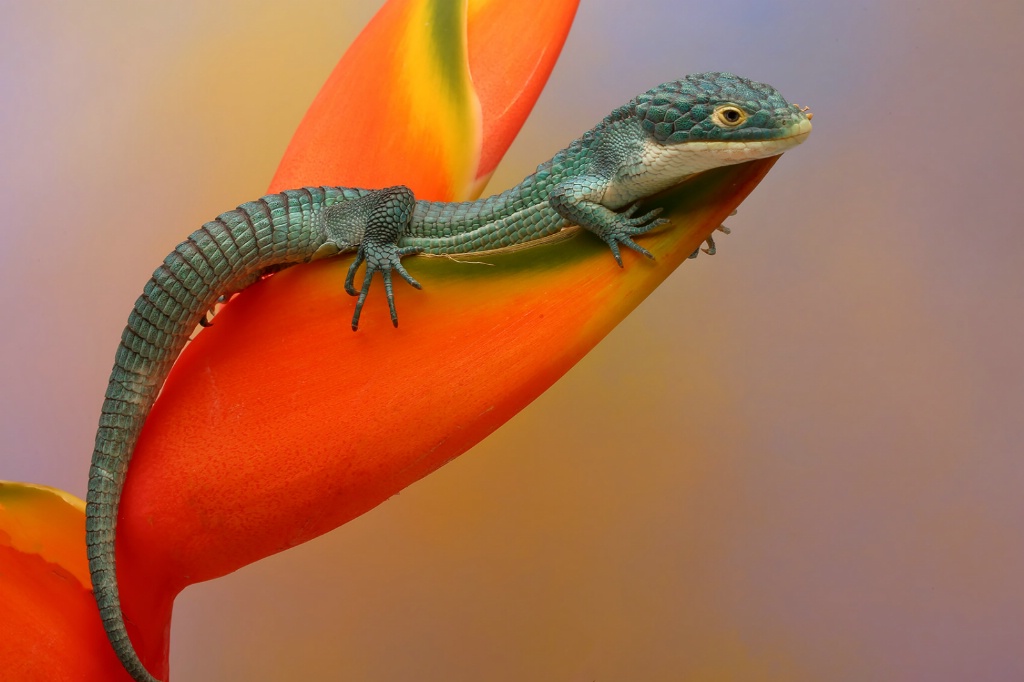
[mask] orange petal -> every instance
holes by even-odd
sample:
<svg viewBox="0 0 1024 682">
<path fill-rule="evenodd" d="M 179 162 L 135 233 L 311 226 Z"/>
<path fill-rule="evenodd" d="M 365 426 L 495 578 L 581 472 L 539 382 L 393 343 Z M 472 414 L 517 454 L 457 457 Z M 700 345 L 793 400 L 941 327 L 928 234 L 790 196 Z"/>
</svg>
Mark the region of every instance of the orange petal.
<svg viewBox="0 0 1024 682">
<path fill-rule="evenodd" d="M 379 187 L 410 183 L 421 197 L 441 199 L 461 196 L 474 176 L 480 136 L 480 108 L 471 87 L 466 55 L 465 4 L 446 0 L 391 0 L 378 12 L 341 59 L 300 124 L 272 182 L 271 191 L 320 184 Z"/>
<path fill-rule="evenodd" d="M 536 397 L 584 355 L 714 230 L 772 166 L 773 158 L 711 172 L 663 199 L 674 225 L 642 241 L 658 258 L 654 264 L 628 251 L 624 270 L 617 267 L 604 245 L 587 235 L 510 254 L 469 258 L 495 267 L 437 258 L 409 259 L 408 268 L 425 286 L 424 291 L 399 290 L 403 327 L 394 330 L 379 299 L 356 334 L 348 328 L 353 302 L 341 293 L 347 263 L 338 259 L 291 269 L 251 288 L 217 317 L 217 324 L 200 334 L 179 360 L 147 424 L 133 460 L 122 505 L 119 551 L 134 571 L 143 560 L 159 582 L 176 588 L 225 574 L 255 560 L 310 539 L 370 509 L 472 446 Z"/>
<path fill-rule="evenodd" d="M 0 678 L 21 681 L 80 680 L 85 681 L 130 680 L 107 641 L 92 595 L 83 540 L 85 531 L 84 502 L 59 490 L 26 484 L 0 482 Z"/>
<path fill-rule="evenodd" d="M 299 126 L 271 184 L 270 191 L 321 184 L 379 188 L 402 183 L 412 188 L 419 199 L 460 200 L 476 197 L 522 125 L 545 84 L 564 43 L 579 0 L 552 1 L 529 7 L 511 0 L 473 0 L 467 5 L 449 0 L 391 0 L 378 13 L 339 62 Z"/>
</svg>

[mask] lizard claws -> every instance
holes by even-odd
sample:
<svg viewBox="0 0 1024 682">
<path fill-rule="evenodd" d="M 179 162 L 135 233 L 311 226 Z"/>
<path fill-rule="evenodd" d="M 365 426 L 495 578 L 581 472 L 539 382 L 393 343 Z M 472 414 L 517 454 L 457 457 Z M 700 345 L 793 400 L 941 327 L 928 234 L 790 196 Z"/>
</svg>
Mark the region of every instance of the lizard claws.
<svg viewBox="0 0 1024 682">
<path fill-rule="evenodd" d="M 715 255 L 717 252 L 716 246 L 713 237 L 709 235 L 706 240 L 708 247 L 707 249 L 702 249 L 706 254 L 711 255 Z"/>
<path fill-rule="evenodd" d="M 695 259 L 699 254 L 702 251 L 711 256 L 716 255 L 717 251 L 716 245 L 712 236 L 708 236 L 705 241 L 709 248 L 703 249 L 699 247 L 692 252 L 688 258 L 691 259 Z M 727 229 L 723 231 L 727 234 L 729 233 Z"/>
<path fill-rule="evenodd" d="M 401 257 L 422 252 L 422 247 L 411 247 L 399 248 L 393 244 L 371 244 L 367 255 L 367 247 L 365 243 L 359 247 L 355 259 L 350 267 L 345 280 L 345 291 L 351 295 L 358 295 L 351 326 L 353 331 L 357 331 L 362 309 L 368 294 L 374 273 L 379 271 L 383 280 L 392 323 L 397 329 L 398 319 L 394 301 L 392 278 L 392 271 L 396 272 L 412 286 L 417 289 L 422 289 L 421 285 L 409 274 L 400 261 Z M 366 269 L 361 289 L 357 292 L 353 286 L 355 274 L 359 265 L 366 261 Z"/>
<path fill-rule="evenodd" d="M 627 233 L 614 236 L 607 236 L 604 240 L 609 247 L 616 261 L 620 268 L 624 267 L 619 246 L 620 244 L 629 248 L 641 254 L 651 260 L 655 260 L 654 255 L 649 251 L 635 242 Z"/>
<path fill-rule="evenodd" d="M 624 267 L 620 251 L 619 245 L 627 247 L 641 254 L 651 260 L 655 260 L 654 255 L 649 251 L 635 242 L 632 237 L 646 233 L 655 228 L 668 223 L 667 219 L 657 217 L 664 211 L 659 207 L 637 217 L 631 217 L 639 207 L 639 203 L 635 203 L 617 215 L 614 226 L 600 235 L 605 242 L 610 248 L 619 267 Z"/>
</svg>

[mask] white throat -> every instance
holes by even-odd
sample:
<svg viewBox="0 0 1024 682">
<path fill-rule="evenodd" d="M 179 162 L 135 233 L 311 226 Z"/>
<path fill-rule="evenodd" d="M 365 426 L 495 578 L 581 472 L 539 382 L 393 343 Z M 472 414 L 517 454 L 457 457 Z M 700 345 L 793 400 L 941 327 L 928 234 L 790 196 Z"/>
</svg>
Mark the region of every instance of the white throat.
<svg viewBox="0 0 1024 682">
<path fill-rule="evenodd" d="M 620 208 L 673 186 L 694 175 L 715 168 L 778 155 L 802 142 L 809 135 L 811 128 L 809 121 L 803 121 L 795 127 L 792 135 L 772 140 L 756 141 L 695 141 L 672 145 L 662 145 L 653 140 L 646 140 L 637 163 L 625 166 L 621 169 L 605 192 L 602 203 L 611 208 Z"/>
</svg>

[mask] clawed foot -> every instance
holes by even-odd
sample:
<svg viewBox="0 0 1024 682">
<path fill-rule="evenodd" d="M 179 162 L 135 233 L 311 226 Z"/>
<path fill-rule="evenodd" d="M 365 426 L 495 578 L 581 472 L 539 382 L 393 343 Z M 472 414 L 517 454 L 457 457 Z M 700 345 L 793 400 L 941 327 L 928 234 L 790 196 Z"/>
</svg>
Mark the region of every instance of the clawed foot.
<svg viewBox="0 0 1024 682">
<path fill-rule="evenodd" d="M 199 320 L 199 325 L 204 328 L 212 327 L 214 324 L 213 319 L 217 313 L 218 310 L 217 305 L 224 305 L 245 286 L 248 286 L 248 283 L 242 287 L 229 293 L 225 293 L 218 297 L 215 303 Z"/>
<path fill-rule="evenodd" d="M 639 204 L 634 204 L 626 210 L 616 215 L 615 221 L 612 227 L 601 231 L 600 236 L 610 248 L 619 266 L 623 268 L 619 245 L 625 246 L 653 260 L 654 256 L 647 250 L 636 243 L 631 237 L 646 233 L 656 227 L 669 223 L 667 219 L 657 218 L 662 212 L 663 208 L 656 208 L 636 218 L 631 217 L 638 208 Z"/>
<path fill-rule="evenodd" d="M 712 236 L 708 236 L 705 241 L 708 247 L 703 249 L 698 247 L 688 258 L 693 259 L 697 257 L 701 251 L 709 255 L 716 255 L 717 251 L 715 242 Z M 725 226 L 721 226 L 719 229 Z M 727 234 L 727 230 L 724 230 Z"/>
<path fill-rule="evenodd" d="M 394 244 L 368 243 L 364 241 L 360 246 L 353 262 L 348 271 L 345 282 L 345 289 L 348 294 L 358 297 L 352 321 L 352 330 L 357 331 L 362 308 L 366 299 L 374 273 L 379 271 L 383 279 L 392 322 L 397 328 L 398 320 L 394 301 L 391 272 L 395 271 L 411 285 L 417 289 L 422 289 L 421 285 L 406 271 L 400 260 L 404 256 L 416 254 L 422 251 L 422 247 L 410 247 L 400 248 Z M 353 286 L 356 270 L 365 260 L 366 269 L 361 290 L 357 292 Z"/>
<path fill-rule="evenodd" d="M 696 258 L 702 249 L 707 255 L 715 255 L 717 251 L 716 245 L 713 236 L 709 236 L 705 241 L 709 248 L 703 249 L 699 248 L 690 254 L 689 258 L 692 259 Z M 731 234 L 731 229 L 723 224 L 717 227 L 716 230 L 728 235 Z M 736 211 L 733 211 L 731 215 L 735 215 Z"/>
</svg>

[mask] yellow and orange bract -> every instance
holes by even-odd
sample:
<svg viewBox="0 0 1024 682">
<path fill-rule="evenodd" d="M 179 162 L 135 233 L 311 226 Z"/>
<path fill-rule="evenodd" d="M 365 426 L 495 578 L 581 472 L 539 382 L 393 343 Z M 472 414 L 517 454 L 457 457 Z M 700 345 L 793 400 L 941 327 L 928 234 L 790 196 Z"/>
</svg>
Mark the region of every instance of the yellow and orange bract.
<svg viewBox="0 0 1024 682">
<path fill-rule="evenodd" d="M 84 502 L 58 490 L 32 485 L 0 482 L 0 678 L 26 682 L 60 680 L 130 680 L 106 639 L 92 593 L 83 541 L 85 529 Z"/>
<path fill-rule="evenodd" d="M 342 185 L 373 188 L 404 184 L 413 188 L 418 198 L 437 200 L 466 200 L 477 196 L 522 125 L 545 84 L 566 37 L 579 0 L 538 3 L 529 7 L 507 0 L 391 0 L 370 22 L 339 62 L 299 126 L 271 184 L 271 192 L 307 185 Z"/>
</svg>

